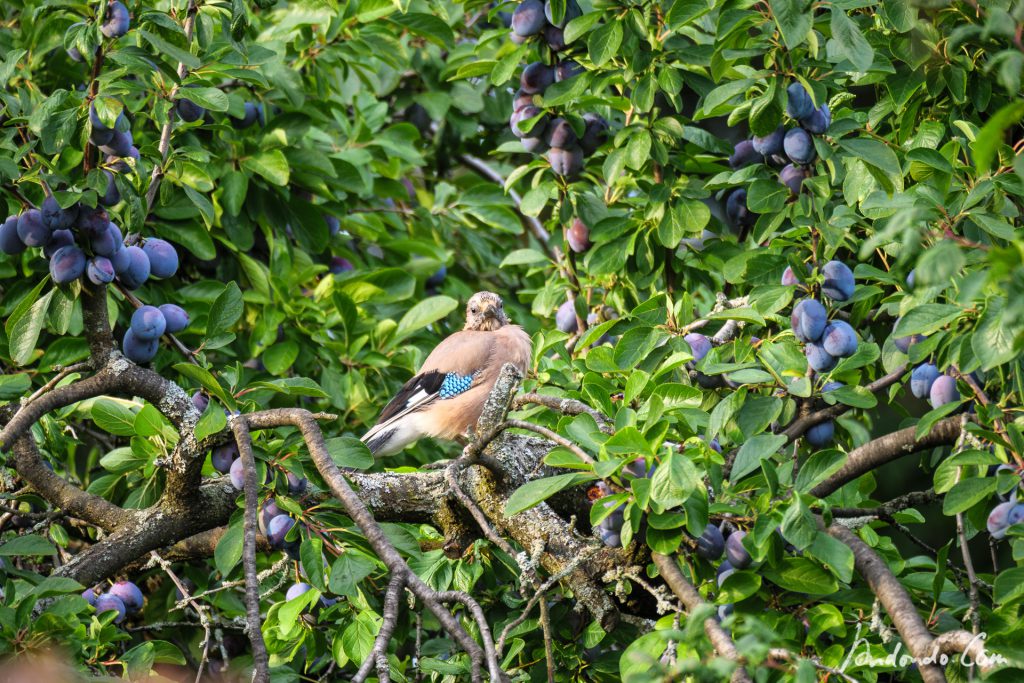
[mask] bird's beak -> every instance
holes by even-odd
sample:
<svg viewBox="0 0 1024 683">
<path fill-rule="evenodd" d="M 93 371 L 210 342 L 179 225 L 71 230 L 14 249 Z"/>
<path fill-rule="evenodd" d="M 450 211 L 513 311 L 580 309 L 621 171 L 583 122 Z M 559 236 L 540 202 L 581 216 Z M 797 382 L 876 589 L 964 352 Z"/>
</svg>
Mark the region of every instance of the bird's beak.
<svg viewBox="0 0 1024 683">
<path fill-rule="evenodd" d="M 483 310 L 484 317 L 494 319 L 498 318 L 497 308 L 494 306 L 488 306 Z"/>
</svg>

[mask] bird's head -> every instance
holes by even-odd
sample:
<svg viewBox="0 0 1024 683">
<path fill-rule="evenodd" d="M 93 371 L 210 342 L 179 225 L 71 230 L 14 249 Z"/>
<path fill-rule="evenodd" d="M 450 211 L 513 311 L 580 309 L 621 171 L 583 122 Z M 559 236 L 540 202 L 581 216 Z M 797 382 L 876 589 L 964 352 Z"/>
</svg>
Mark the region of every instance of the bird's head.
<svg viewBox="0 0 1024 683">
<path fill-rule="evenodd" d="M 486 331 L 493 331 L 498 329 L 509 322 L 508 318 L 504 311 L 502 299 L 495 293 L 483 291 L 475 294 L 469 299 L 466 309 L 466 319 L 465 330 Z"/>
</svg>

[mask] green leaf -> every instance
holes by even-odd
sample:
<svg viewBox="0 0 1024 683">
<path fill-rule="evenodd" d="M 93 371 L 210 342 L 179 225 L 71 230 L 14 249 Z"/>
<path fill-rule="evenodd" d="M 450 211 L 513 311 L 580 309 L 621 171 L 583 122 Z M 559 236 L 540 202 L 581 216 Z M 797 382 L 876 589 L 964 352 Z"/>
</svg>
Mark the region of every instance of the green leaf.
<svg viewBox="0 0 1024 683">
<path fill-rule="evenodd" d="M 750 184 L 747 195 L 747 207 L 752 212 L 760 214 L 776 213 L 782 210 L 785 206 L 790 194 L 789 189 L 777 180 L 759 179 Z"/>
<path fill-rule="evenodd" d="M 621 22 L 613 20 L 592 31 L 588 40 L 588 51 L 592 61 L 596 67 L 602 66 L 609 61 L 617 54 L 623 38 L 623 28 Z"/>
<path fill-rule="evenodd" d="M 227 422 L 224 411 L 220 404 L 214 401 L 210 401 L 206 409 L 198 421 L 195 430 L 195 438 L 200 441 L 211 435 L 218 433 L 226 428 Z"/>
<path fill-rule="evenodd" d="M 636 327 L 624 333 L 615 346 L 613 357 L 617 365 L 621 369 L 626 370 L 634 367 L 657 347 L 666 336 L 664 332 L 653 327 Z"/>
<path fill-rule="evenodd" d="M 995 491 L 998 483 L 996 477 L 983 477 L 979 478 L 971 477 L 960 481 L 946 494 L 943 503 L 943 513 L 949 517 L 966 511 L 992 495 Z"/>
<path fill-rule="evenodd" d="M 565 25 L 563 32 L 563 40 L 568 45 L 573 43 L 578 38 L 590 32 L 594 25 L 596 25 L 605 14 L 601 11 L 594 11 L 582 15 L 571 20 Z"/>
<path fill-rule="evenodd" d="M 847 59 L 860 71 L 867 71 L 872 65 L 874 58 L 874 51 L 861 32 L 856 23 L 849 18 L 841 7 L 833 5 L 831 9 L 831 21 L 832 43 L 836 48 L 838 53 Z"/>
<path fill-rule="evenodd" d="M 455 39 L 452 29 L 441 19 L 431 14 L 414 12 L 410 12 L 406 14 L 395 14 L 390 16 L 389 20 L 445 49 L 449 49 L 453 46 Z"/>
<path fill-rule="evenodd" d="M 719 594 L 716 598 L 716 604 L 729 604 L 741 601 L 755 594 L 761 586 L 762 580 L 760 575 L 751 571 L 734 571 L 722 582 Z"/>
<path fill-rule="evenodd" d="M 48 309 L 54 289 L 32 303 L 30 308 L 9 327 L 9 351 L 11 359 L 16 365 L 24 365 L 29 362 L 34 354 L 39 336 L 46 318 Z"/>
<path fill-rule="evenodd" d="M 535 264 L 549 262 L 548 257 L 543 253 L 534 249 L 525 248 L 515 250 L 509 253 L 502 261 L 499 267 L 504 268 L 509 266 Z"/>
<path fill-rule="evenodd" d="M 349 549 L 338 556 L 331 568 L 328 588 L 331 593 L 351 598 L 357 598 L 357 585 L 377 568 L 377 562 L 353 550 Z"/>
<path fill-rule="evenodd" d="M 813 595 L 828 595 L 839 589 L 835 578 L 814 562 L 808 559 L 799 557 L 785 557 L 776 567 L 766 566 L 761 569 L 764 576 L 777 585 L 786 590 L 801 593 L 807 593 Z"/>
<path fill-rule="evenodd" d="M 210 309 L 207 326 L 207 336 L 212 338 L 228 332 L 240 318 L 244 309 L 242 294 L 237 284 L 233 281 L 228 283 L 214 301 Z"/>
<path fill-rule="evenodd" d="M 676 31 L 708 12 L 711 8 L 707 0 L 674 0 L 666 15 L 665 20 L 668 27 L 673 30 Z"/>
<path fill-rule="evenodd" d="M 441 295 L 427 298 L 420 301 L 407 311 L 399 321 L 391 343 L 394 344 L 404 339 L 413 333 L 445 317 L 458 307 L 458 301 L 450 297 Z"/>
<path fill-rule="evenodd" d="M 841 581 L 847 583 L 852 582 L 855 560 L 852 550 L 844 543 L 823 532 L 818 532 L 815 536 L 814 541 L 807 550 L 809 555 L 825 564 Z"/>
<path fill-rule="evenodd" d="M 10 400 L 26 394 L 31 386 L 31 379 L 29 375 L 25 373 L 0 375 L 0 400 Z"/>
<path fill-rule="evenodd" d="M 1024 101 L 1019 100 L 1005 105 L 986 121 L 978 133 L 977 137 L 971 145 L 976 170 L 980 174 L 988 172 L 996 156 L 999 146 L 1003 144 L 1005 130 L 1017 124 L 1024 116 Z"/>
<path fill-rule="evenodd" d="M 110 472 L 119 473 L 131 470 L 137 470 L 147 464 L 149 459 L 145 454 L 136 453 L 134 449 L 130 447 L 120 447 L 112 450 L 101 458 L 99 462 L 102 467 Z"/>
<path fill-rule="evenodd" d="M 254 156 L 242 158 L 241 167 L 259 175 L 274 185 L 283 186 L 288 184 L 290 173 L 289 165 L 287 159 L 282 151 L 278 149 L 274 149 L 261 152 Z"/>
<path fill-rule="evenodd" d="M 254 382 L 249 387 L 253 389 L 267 389 L 279 393 L 291 396 L 307 396 L 317 398 L 327 398 L 328 394 L 313 380 L 306 377 L 288 377 L 269 381 Z"/>
<path fill-rule="evenodd" d="M 511 517 L 540 503 L 556 493 L 567 488 L 596 479 L 594 475 L 579 473 L 568 473 L 531 481 L 518 488 L 509 498 L 505 507 L 505 515 Z"/>
<path fill-rule="evenodd" d="M 798 495 L 789 506 L 783 516 L 781 531 L 785 539 L 799 550 L 804 550 L 813 542 L 818 532 L 814 517 Z"/>
<path fill-rule="evenodd" d="M 92 402 L 91 416 L 96 425 L 109 433 L 121 436 L 131 436 L 135 434 L 135 414 L 123 401 L 101 397 Z"/>
<path fill-rule="evenodd" d="M 174 369 L 181 374 L 197 382 L 210 393 L 220 399 L 229 409 L 233 410 L 236 406 L 236 402 L 233 396 L 223 388 L 213 375 L 206 369 L 202 367 L 188 363 L 179 363 L 174 365 Z"/>
<path fill-rule="evenodd" d="M 222 576 L 227 576 L 241 559 L 243 548 L 244 532 L 242 516 L 238 515 L 229 526 L 218 542 L 214 554 L 214 559 L 217 570 Z"/>
<path fill-rule="evenodd" d="M 784 100 L 786 89 L 780 86 L 778 77 L 769 81 L 769 86 L 763 94 L 753 100 L 751 105 L 749 121 L 752 134 L 762 136 L 770 134 L 777 128 L 782 119 L 785 104 Z"/>
<path fill-rule="evenodd" d="M 41 536 L 33 534 L 18 536 L 0 545 L 0 556 L 43 555 L 48 555 L 56 553 L 56 548 L 51 543 Z"/>
<path fill-rule="evenodd" d="M 153 436 L 161 433 L 165 425 L 162 417 L 158 410 L 152 405 L 147 403 L 138 412 L 135 416 L 134 423 L 134 434 L 145 437 Z"/>
<path fill-rule="evenodd" d="M 786 441 L 786 437 L 782 435 L 759 434 L 747 440 L 739 449 L 730 476 L 730 481 L 737 482 L 744 476 L 757 469 L 763 459 L 771 457 Z"/>
<path fill-rule="evenodd" d="M 637 170 L 642 169 L 646 164 L 650 158 L 652 142 L 652 138 L 648 130 L 638 128 L 630 137 L 626 147 L 626 154 L 625 159 L 628 167 Z"/>
<path fill-rule="evenodd" d="M 189 87 L 179 89 L 176 95 L 176 99 L 187 99 L 204 108 L 212 111 L 221 112 L 227 112 L 229 104 L 228 95 L 218 88 L 204 87 Z"/>
<path fill-rule="evenodd" d="M 248 177 L 246 174 L 236 170 L 231 170 L 222 177 L 220 181 L 220 185 L 222 189 L 221 202 L 229 216 L 238 216 L 245 201 L 248 189 Z"/>
<path fill-rule="evenodd" d="M 823 395 L 829 398 L 834 398 L 836 402 L 856 408 L 869 409 L 877 406 L 877 398 L 864 386 L 857 385 L 855 386 L 844 386 L 827 392 Z"/>
<path fill-rule="evenodd" d="M 988 371 L 998 366 L 1013 360 L 1018 354 L 1014 341 L 1016 336 L 1020 334 L 1021 330 L 1019 326 L 1011 326 L 1004 321 L 1004 304 L 1002 299 L 997 299 L 989 306 L 977 328 L 971 337 L 971 347 L 975 354 L 981 362 L 982 370 Z"/>
<path fill-rule="evenodd" d="M 701 478 L 696 468 L 685 455 L 675 452 L 670 452 L 657 468 L 651 478 L 651 494 L 653 499 L 662 505 L 665 509 L 682 505 L 696 490 L 702 486 Z"/>
<path fill-rule="evenodd" d="M 274 344 L 263 353 L 262 358 L 268 372 L 275 375 L 283 375 L 291 368 L 298 358 L 301 349 L 298 343 L 287 339 L 286 341 Z"/>
<path fill-rule="evenodd" d="M 300 555 L 302 566 L 305 572 L 308 583 L 317 589 L 323 591 L 325 587 L 323 547 L 323 540 L 312 536 L 302 540 L 300 548 Z"/>
<path fill-rule="evenodd" d="M 331 457 L 335 464 L 343 468 L 368 469 L 374 465 L 374 457 L 364 443 L 354 436 L 327 438 L 326 446 Z"/>
<path fill-rule="evenodd" d="M 31 593 L 37 600 L 52 596 L 73 593 L 79 593 L 83 590 L 84 586 L 75 580 L 65 577 L 55 576 L 49 576 L 32 589 Z M 24 538 L 32 538 L 30 537 L 21 537 Z M 39 553 L 42 554 L 50 554 L 48 553 Z"/>
<path fill-rule="evenodd" d="M 804 0 L 770 0 L 769 5 L 774 19 L 778 27 L 787 48 L 791 51 L 803 43 L 812 24 L 811 14 L 808 10 L 808 2 Z"/>
<path fill-rule="evenodd" d="M 838 143 L 852 158 L 857 159 L 876 169 L 880 173 L 889 193 L 903 189 L 903 176 L 899 161 L 894 151 L 886 144 L 878 140 L 861 138 L 842 140 Z M 841 13 L 833 12 L 833 16 Z"/>
<path fill-rule="evenodd" d="M 1010 605 L 1024 599 L 1024 567 L 1015 567 L 1002 571 L 996 578 L 994 584 L 994 602 L 999 605 L 1004 606 Z"/>
<path fill-rule="evenodd" d="M 927 287 L 934 286 L 944 286 L 950 283 L 963 267 L 965 259 L 962 250 L 954 243 L 950 241 L 939 241 L 924 252 L 918 260 L 915 270 L 915 286 Z"/>
<path fill-rule="evenodd" d="M 893 337 L 904 337 L 919 334 L 927 335 L 944 328 L 958 318 L 963 313 L 959 306 L 944 304 L 923 304 L 914 307 L 903 316 L 895 326 L 893 330 Z"/>
<path fill-rule="evenodd" d="M 190 70 L 198 69 L 202 64 L 199 58 L 158 36 L 145 30 L 139 29 L 138 34 L 151 44 L 158 54 L 165 55 L 178 62 L 185 65 Z"/>
</svg>

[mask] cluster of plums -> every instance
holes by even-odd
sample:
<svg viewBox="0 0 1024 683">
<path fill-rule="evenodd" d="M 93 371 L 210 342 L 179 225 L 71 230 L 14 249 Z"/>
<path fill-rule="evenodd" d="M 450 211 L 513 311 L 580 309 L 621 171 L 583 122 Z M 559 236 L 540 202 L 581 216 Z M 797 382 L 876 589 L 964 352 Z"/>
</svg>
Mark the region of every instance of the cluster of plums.
<svg viewBox="0 0 1024 683">
<path fill-rule="evenodd" d="M 912 370 L 909 383 L 911 392 L 917 399 L 928 400 L 933 409 L 938 408 L 952 402 L 959 402 L 962 397 L 957 387 L 956 380 L 953 376 L 940 372 L 937 366 L 932 363 L 923 363 L 918 365 Z M 904 353 L 908 353 L 911 347 L 925 339 L 926 335 L 917 334 L 905 337 L 897 337 L 892 340 L 895 347 Z M 898 324 L 899 318 L 894 325 Z"/>
<path fill-rule="evenodd" d="M 812 135 L 823 135 L 831 124 L 832 117 L 827 102 L 816 108 L 810 95 L 801 83 L 793 82 L 787 89 L 787 113 L 798 125 L 788 128 L 782 123 L 772 132 L 764 136 L 755 136 L 737 143 L 729 160 L 730 167 L 737 169 L 756 163 L 767 163 L 780 168 L 779 181 L 788 187 L 794 196 L 799 194 L 803 182 L 808 176 L 808 167 L 817 157 Z M 746 205 L 746 191 L 741 189 L 733 192 L 727 201 L 727 213 L 732 221 L 737 224 L 753 221 L 757 216 L 748 212 Z"/>
<path fill-rule="evenodd" d="M 189 315 L 180 307 L 173 304 L 164 304 L 158 307 L 144 304 L 132 314 L 129 326 L 123 338 L 122 349 L 125 356 L 137 363 L 147 363 L 155 356 L 159 346 L 159 339 L 165 333 L 174 334 L 185 329 L 189 323 Z"/>
<path fill-rule="evenodd" d="M 559 52 L 565 49 L 566 45 L 564 39 L 563 30 L 567 22 L 581 15 L 582 11 L 576 0 L 569 0 L 566 4 L 565 15 L 561 22 L 556 23 L 553 18 L 553 14 L 550 0 L 523 0 L 512 13 L 510 25 L 512 42 L 516 44 L 522 44 L 535 36 L 540 36 L 552 52 Z"/>
<path fill-rule="evenodd" d="M 97 614 L 112 611 L 117 613 L 113 623 L 121 623 L 127 615 L 140 612 L 144 604 L 144 595 L 137 585 L 130 581 L 118 581 L 103 593 L 97 595 L 96 591 L 92 587 L 82 592 L 82 597 L 94 608 Z"/>
<path fill-rule="evenodd" d="M 109 126 L 102 121 L 93 102 L 90 106 L 89 115 L 90 130 L 89 135 L 90 142 L 98 148 L 105 156 L 105 164 L 102 170 L 106 180 L 105 190 L 98 200 L 103 206 L 113 206 L 121 201 L 121 195 L 116 183 L 114 174 L 130 171 L 130 164 L 124 159 L 133 158 L 137 163 L 140 159 L 140 153 L 135 145 L 129 122 L 122 107 L 113 125 Z"/>
<path fill-rule="evenodd" d="M 116 39 L 126 34 L 130 27 L 131 22 L 127 7 L 119 0 L 112 0 L 107 6 L 107 10 L 104 20 L 100 25 L 100 31 L 106 38 Z M 67 50 L 68 56 L 73 60 L 79 62 L 83 61 L 83 55 L 76 47 L 72 47 Z M 79 22 L 73 26 L 82 26 L 85 22 Z"/>
<path fill-rule="evenodd" d="M 14 256 L 30 248 L 41 248 L 50 262 L 50 272 L 56 284 L 68 284 L 82 277 L 97 285 L 108 284 L 116 279 L 128 289 L 137 289 L 151 276 L 166 278 L 174 275 L 178 267 L 178 257 L 174 247 L 164 240 L 153 238 L 147 239 L 142 247 L 135 246 L 125 247 L 120 229 L 112 222 L 104 209 L 75 205 L 62 209 L 53 196 L 48 196 L 40 209 L 28 209 L 17 216 L 10 216 L 0 227 L 0 251 Z"/>
<path fill-rule="evenodd" d="M 826 308 L 817 299 L 807 298 L 798 302 L 791 314 L 791 324 L 795 337 L 805 344 L 804 352 L 810 366 L 815 372 L 824 373 L 833 369 L 840 358 L 850 356 L 857 351 L 858 343 L 855 331 L 848 323 L 840 320 L 828 321 Z M 822 267 L 823 282 L 821 288 L 822 294 L 834 301 L 842 302 L 851 299 L 855 289 L 854 276 L 850 268 L 840 261 L 831 260 Z M 800 279 L 788 266 L 782 277 L 782 285 L 800 285 Z"/>
<path fill-rule="evenodd" d="M 563 117 L 551 118 L 534 103 L 534 96 L 541 94 L 553 83 L 567 80 L 581 73 L 583 68 L 575 61 L 563 60 L 551 66 L 539 61 L 528 64 L 521 74 L 519 90 L 515 93 L 510 124 L 513 134 L 520 139 L 525 150 L 534 154 L 546 154 L 554 172 L 562 176 L 574 176 L 582 170 L 585 157 L 595 152 L 604 141 L 608 128 L 607 120 L 597 114 L 587 113 L 582 116 L 582 125 L 574 126 L 572 121 Z M 553 53 L 565 48 L 561 30 L 567 21 L 580 14 L 580 9 L 574 0 L 568 1 L 564 19 L 557 25 L 552 20 L 550 2 L 542 3 L 538 0 L 523 0 L 512 14 L 511 33 L 513 41 L 521 43 L 533 36 L 543 34 Z"/>
<path fill-rule="evenodd" d="M 107 177 L 106 191 L 99 199 L 100 206 L 94 208 L 78 203 L 63 208 L 52 194 L 47 197 L 40 208 L 27 209 L 17 216 L 10 216 L 0 227 L 0 251 L 14 256 L 30 248 L 42 248 L 44 256 L 49 259 L 49 270 L 54 283 L 65 286 L 83 278 L 96 285 L 107 285 L 116 280 L 128 290 L 139 289 L 150 277 L 169 278 L 175 275 L 179 266 L 178 251 L 168 242 L 158 238 L 146 238 L 141 245 L 125 246 L 121 231 L 103 207 L 119 203 L 121 198 L 110 169 L 102 169 Z M 126 357 L 137 363 L 149 362 L 157 353 L 160 335 L 182 331 L 189 323 L 189 315 L 173 303 L 158 307 L 144 306 L 136 311 L 123 338 L 122 349 Z M 140 158 L 138 149 L 134 146 L 130 130 L 122 111 L 113 126 L 105 126 L 92 103 L 89 114 L 91 142 L 107 155 L 107 163 L 115 170 L 123 172 L 129 169 L 124 157 Z"/>
</svg>

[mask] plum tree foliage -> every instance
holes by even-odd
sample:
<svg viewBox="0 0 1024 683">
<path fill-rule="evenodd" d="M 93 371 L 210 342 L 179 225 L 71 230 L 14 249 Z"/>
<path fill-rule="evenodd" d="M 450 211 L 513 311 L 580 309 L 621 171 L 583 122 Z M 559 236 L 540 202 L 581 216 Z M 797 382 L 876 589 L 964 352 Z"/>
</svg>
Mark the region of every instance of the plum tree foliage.
<svg viewBox="0 0 1024 683">
<path fill-rule="evenodd" d="M 0 198 L 0 371 L 0 665 L 47 659 L 79 676 L 218 680 L 901 681 L 1019 680 L 1024 662 L 1024 362 L 1024 45 L 1024 5 L 1006 0 L 811 2 L 804 0 L 471 1 L 299 0 L 0 0 Z M 462 326 L 460 305 L 476 290 L 494 290 L 534 341 L 529 376 L 502 375 L 476 432 L 459 445 L 425 441 L 377 463 L 358 439 L 439 340 Z"/>
</svg>

